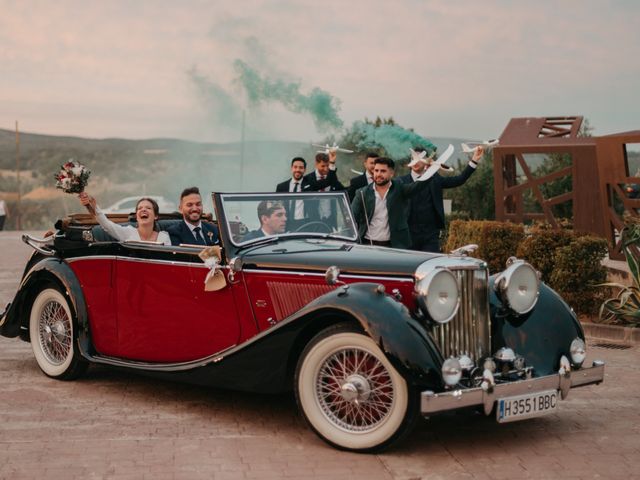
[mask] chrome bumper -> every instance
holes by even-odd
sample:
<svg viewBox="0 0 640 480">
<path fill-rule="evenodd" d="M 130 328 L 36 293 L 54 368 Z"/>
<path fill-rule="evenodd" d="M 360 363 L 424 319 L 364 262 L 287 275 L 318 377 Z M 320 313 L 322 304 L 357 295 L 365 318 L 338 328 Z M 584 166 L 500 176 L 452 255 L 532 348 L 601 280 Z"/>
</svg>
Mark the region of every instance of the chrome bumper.
<svg viewBox="0 0 640 480">
<path fill-rule="evenodd" d="M 497 399 L 554 389 L 560 391 L 562 399 L 566 398 L 570 389 L 582 386 L 601 383 L 604 378 L 604 361 L 594 361 L 592 367 L 588 367 L 566 372 L 561 371 L 553 375 L 487 386 L 467 389 L 461 389 L 438 393 L 431 391 L 425 391 L 421 393 L 421 413 L 427 416 L 433 414 L 462 408 L 483 405 L 486 416 L 490 414 Z"/>
</svg>

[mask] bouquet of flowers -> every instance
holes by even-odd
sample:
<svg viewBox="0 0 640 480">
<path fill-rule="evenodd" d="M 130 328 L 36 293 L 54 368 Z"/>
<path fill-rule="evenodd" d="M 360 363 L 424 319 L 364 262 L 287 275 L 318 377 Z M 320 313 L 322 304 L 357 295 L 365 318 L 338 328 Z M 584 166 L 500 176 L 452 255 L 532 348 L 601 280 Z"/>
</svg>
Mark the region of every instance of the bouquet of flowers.
<svg viewBox="0 0 640 480">
<path fill-rule="evenodd" d="M 62 164 L 61 169 L 54 177 L 56 180 L 56 188 L 62 189 L 66 193 L 70 193 L 70 194 L 83 192 L 87 184 L 91 172 L 83 165 L 71 159 L 63 165 Z"/>
</svg>

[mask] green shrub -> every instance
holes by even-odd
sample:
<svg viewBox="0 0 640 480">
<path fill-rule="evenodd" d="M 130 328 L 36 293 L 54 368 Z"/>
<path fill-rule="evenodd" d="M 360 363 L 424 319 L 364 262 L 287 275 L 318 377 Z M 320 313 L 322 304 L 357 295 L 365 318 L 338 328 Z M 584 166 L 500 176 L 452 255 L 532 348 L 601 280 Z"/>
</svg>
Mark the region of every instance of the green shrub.
<svg viewBox="0 0 640 480">
<path fill-rule="evenodd" d="M 605 323 L 612 323 L 640 327 L 640 260 L 638 250 L 640 243 L 640 224 L 636 218 L 627 218 L 625 226 L 621 233 L 622 247 L 630 272 L 633 283 L 629 286 L 613 282 L 600 285 L 606 288 L 617 288 L 616 295 L 603 301 L 599 314 L 599 321 Z"/>
<path fill-rule="evenodd" d="M 556 263 L 556 250 L 560 247 L 568 246 L 575 237 L 574 232 L 564 229 L 556 230 L 543 226 L 537 226 L 532 228 L 529 234 L 520 244 L 517 251 L 516 256 L 527 261 L 541 273 L 542 280 L 548 283 L 550 279 Z"/>
<path fill-rule="evenodd" d="M 553 270 L 550 276 L 549 285 L 556 290 L 577 313 L 595 315 L 606 297 L 606 293 L 603 289 L 595 288 L 599 284 L 606 282 L 607 274 L 606 268 L 600 263 L 607 253 L 607 241 L 601 238 L 585 235 L 574 238 L 568 245 L 557 248 L 554 255 L 555 263 Z"/>
<path fill-rule="evenodd" d="M 474 256 L 487 261 L 491 274 L 504 270 L 506 261 L 511 255 L 524 259 L 541 272 L 542 279 L 558 292 L 577 313 L 595 315 L 608 292 L 594 287 L 606 281 L 607 273 L 601 262 L 607 252 L 607 243 L 605 239 L 575 233 L 571 230 L 553 230 L 546 226 L 535 226 L 525 239 L 523 225 L 488 221 L 469 221 L 453 220 L 449 227 L 449 234 L 444 250 L 448 252 L 465 244 L 476 243 L 479 247 Z"/>
<path fill-rule="evenodd" d="M 498 272 L 504 270 L 506 261 L 510 256 L 514 256 L 520 243 L 524 237 L 524 225 L 505 222 L 489 221 L 469 221 L 453 220 L 449 227 L 449 233 L 444 251 L 449 252 L 464 245 L 473 243 L 478 245 L 478 250 L 474 253 L 475 257 L 483 259 L 488 263 L 490 272 Z"/>
</svg>

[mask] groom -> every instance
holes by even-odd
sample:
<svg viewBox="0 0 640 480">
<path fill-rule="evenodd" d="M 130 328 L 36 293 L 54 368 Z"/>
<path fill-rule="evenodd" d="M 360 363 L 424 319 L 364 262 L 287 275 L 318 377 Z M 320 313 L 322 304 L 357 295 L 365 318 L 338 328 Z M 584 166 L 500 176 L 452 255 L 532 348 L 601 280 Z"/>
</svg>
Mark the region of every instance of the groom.
<svg viewBox="0 0 640 480">
<path fill-rule="evenodd" d="M 216 226 L 208 223 L 202 222 L 201 217 L 203 209 L 200 193 L 198 187 L 191 187 L 184 189 L 180 196 L 179 210 L 183 216 L 183 221 L 169 227 L 166 230 L 169 234 L 173 245 L 187 244 L 192 245 L 217 245 L 219 242 L 218 230 Z"/>
</svg>

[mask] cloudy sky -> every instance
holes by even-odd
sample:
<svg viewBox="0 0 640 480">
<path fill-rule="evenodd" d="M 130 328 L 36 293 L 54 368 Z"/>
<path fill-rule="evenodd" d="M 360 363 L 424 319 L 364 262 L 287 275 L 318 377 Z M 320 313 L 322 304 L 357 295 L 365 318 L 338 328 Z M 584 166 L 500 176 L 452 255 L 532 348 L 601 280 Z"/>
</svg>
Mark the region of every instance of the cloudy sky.
<svg viewBox="0 0 640 480">
<path fill-rule="evenodd" d="M 342 1 L 258 0 L 138 0 L 70 1 L 0 0 L 0 128 L 12 129 L 17 119 L 23 131 L 93 137 L 172 137 L 211 141 L 238 140 L 243 109 L 246 113 L 247 135 L 254 139 L 268 138 L 305 141 L 322 138 L 326 131 L 319 131 L 312 115 L 280 97 L 251 103 L 246 84 L 239 80 L 238 59 L 256 73 L 257 81 L 279 86 L 305 103 L 314 91 L 323 93 L 346 126 L 363 117 L 388 116 L 426 136 L 497 137 L 512 116 L 585 115 L 598 135 L 640 128 L 640 2 L 607 0 L 565 1 L 489 1 L 361 0 Z"/>
</svg>

